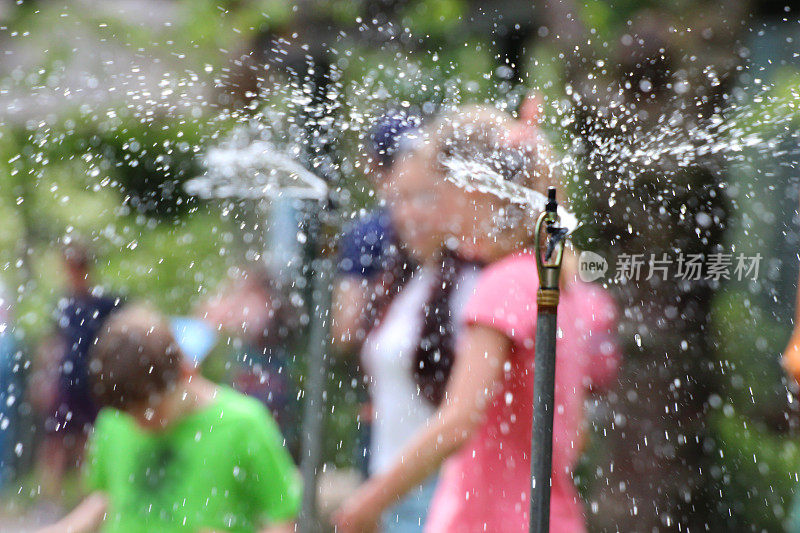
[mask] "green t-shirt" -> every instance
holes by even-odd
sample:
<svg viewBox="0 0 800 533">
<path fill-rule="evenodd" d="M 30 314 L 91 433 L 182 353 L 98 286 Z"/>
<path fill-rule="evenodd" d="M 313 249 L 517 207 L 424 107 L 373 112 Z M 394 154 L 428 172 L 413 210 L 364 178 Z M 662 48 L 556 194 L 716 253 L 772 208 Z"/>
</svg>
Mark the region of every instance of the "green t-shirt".
<svg viewBox="0 0 800 533">
<path fill-rule="evenodd" d="M 268 411 L 259 402 L 222 387 L 212 404 L 186 416 L 162 432 L 144 432 L 130 416 L 112 409 L 104 409 L 99 415 L 90 443 L 86 474 L 88 489 L 103 491 L 109 499 L 109 512 L 102 531 L 117 533 L 196 531 L 203 528 L 236 532 L 251 532 L 270 523 L 285 521 L 294 517 L 299 509 L 301 494 L 301 482 L 291 458 L 283 446 L 283 438 Z"/>
</svg>

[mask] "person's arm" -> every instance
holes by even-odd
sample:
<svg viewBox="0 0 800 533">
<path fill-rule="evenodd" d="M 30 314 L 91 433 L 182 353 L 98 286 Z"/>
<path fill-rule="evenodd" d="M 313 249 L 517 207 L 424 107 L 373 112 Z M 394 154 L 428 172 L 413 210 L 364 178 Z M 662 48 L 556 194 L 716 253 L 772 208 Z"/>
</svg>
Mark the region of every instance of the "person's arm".
<svg viewBox="0 0 800 533">
<path fill-rule="evenodd" d="M 338 280 L 334 288 L 332 311 L 331 336 L 334 346 L 344 351 L 356 345 L 360 340 L 359 331 L 363 329 L 365 324 L 364 317 L 367 313 L 372 293 L 372 283 L 367 278 L 351 275 L 347 275 Z"/>
<path fill-rule="evenodd" d="M 104 520 L 107 508 L 107 497 L 101 492 L 94 492 L 85 498 L 73 511 L 53 525 L 47 526 L 39 530 L 38 533 L 80 533 L 97 531 Z"/>
<path fill-rule="evenodd" d="M 295 522 L 287 522 L 279 525 L 273 525 L 267 526 L 259 530 L 259 533 L 296 533 Z M 199 533 L 223 533 L 222 531 L 211 529 L 204 529 L 199 531 Z"/>
<path fill-rule="evenodd" d="M 786 370 L 794 379 L 796 383 L 800 384 L 800 277 L 798 283 L 793 331 L 783 355 L 782 360 L 783 365 Z"/>
<path fill-rule="evenodd" d="M 485 410 L 501 378 L 503 366 L 510 353 L 511 342 L 503 333 L 483 326 L 469 326 L 464 332 L 463 337 L 458 346 L 453 369 L 447 389 L 446 399 L 437 412 L 404 450 L 400 459 L 384 474 L 371 478 L 347 501 L 334 517 L 334 522 L 342 533 L 373 531 L 381 514 L 405 494 L 418 485 L 438 469 L 442 462 L 468 440 L 483 421 Z"/>
<path fill-rule="evenodd" d="M 279 525 L 272 525 L 262 529 L 259 533 L 296 533 L 295 522 L 287 522 Z"/>
<path fill-rule="evenodd" d="M 783 355 L 783 364 L 785 369 L 794 379 L 798 383 L 800 383 L 800 278 L 798 281 L 798 289 L 795 312 L 794 325 L 793 331 Z"/>
</svg>

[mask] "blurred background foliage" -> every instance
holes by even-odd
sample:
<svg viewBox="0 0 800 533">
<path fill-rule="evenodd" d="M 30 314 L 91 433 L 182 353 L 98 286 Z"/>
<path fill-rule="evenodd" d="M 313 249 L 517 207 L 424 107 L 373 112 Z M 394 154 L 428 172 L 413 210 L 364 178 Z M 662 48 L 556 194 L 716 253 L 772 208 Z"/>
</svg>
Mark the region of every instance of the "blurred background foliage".
<svg viewBox="0 0 800 533">
<path fill-rule="evenodd" d="M 260 83 L 288 84 L 299 63 L 336 73 L 337 124 L 359 125 L 337 133 L 334 152 L 345 209 L 353 211 L 374 202 L 358 164 L 370 119 L 390 106 L 403 106 L 428 115 L 446 103 L 491 102 L 514 113 L 528 89 L 537 88 L 545 98 L 544 126 L 559 151 L 569 151 L 577 135 L 556 111 L 571 104 L 565 88 L 571 81 L 570 49 L 548 37 L 540 15 L 521 2 L 500 2 L 491 7 L 464 0 L 323 0 L 293 3 L 280 0 L 176 0 L 168 2 L 73 2 L 69 4 L 43 1 L 4 2 L 0 15 L 0 38 L 9 52 L 0 59 L 0 102 L 6 104 L 0 135 L 0 268 L 7 292 L 16 294 L 18 330 L 30 347 L 50 331 L 53 309 L 63 287 L 58 257 L 58 242 L 75 235 L 91 240 L 98 252 L 97 281 L 122 294 L 151 301 L 170 314 L 188 314 L 225 276 L 229 268 L 244 261 L 250 246 L 243 239 L 243 221 L 254 215 L 246 207 L 190 198 L 181 188 L 185 181 L 201 172 L 201 154 L 228 134 L 242 117 L 296 108 L 289 90 L 258 95 Z M 702 466 L 714 478 L 720 524 L 752 524 L 752 530 L 779 531 L 790 511 L 799 465 L 796 401 L 778 363 L 791 327 L 798 267 L 797 184 L 792 138 L 787 132 L 782 157 L 754 151 L 726 170 L 726 184 L 732 208 L 724 243 L 736 252 L 763 253 L 762 282 L 727 284 L 713 299 L 710 336 L 717 365 L 705 411 L 706 453 Z M 738 38 L 751 55 L 749 71 L 729 84 L 748 112 L 732 117 L 769 138 L 798 127 L 800 67 L 790 48 L 775 47 L 799 33 L 783 21 L 784 7 L 768 2 L 742 2 L 752 13 Z M 729 3 L 659 2 L 595 0 L 576 4 L 575 13 L 589 31 L 592 60 L 615 61 L 633 20 L 658 20 L 663 33 L 723 14 Z M 348 364 L 340 359 L 331 371 L 329 403 L 337 406 L 329 420 L 326 460 L 341 467 L 352 463 L 357 396 Z M 591 427 L 592 441 L 577 477 L 594 514 L 604 507 L 595 487 L 607 481 L 610 452 L 603 443 L 616 418 L 601 411 Z M 591 210 L 582 176 L 573 176 L 569 185 L 577 209 Z M 274 62 L 274 42 L 305 41 L 308 47 L 291 48 L 284 62 Z M 716 53 L 682 33 L 672 38 L 698 55 Z M 771 84 L 776 100 L 759 98 L 757 88 Z M 611 74 L 592 66 L 600 79 Z"/>
</svg>

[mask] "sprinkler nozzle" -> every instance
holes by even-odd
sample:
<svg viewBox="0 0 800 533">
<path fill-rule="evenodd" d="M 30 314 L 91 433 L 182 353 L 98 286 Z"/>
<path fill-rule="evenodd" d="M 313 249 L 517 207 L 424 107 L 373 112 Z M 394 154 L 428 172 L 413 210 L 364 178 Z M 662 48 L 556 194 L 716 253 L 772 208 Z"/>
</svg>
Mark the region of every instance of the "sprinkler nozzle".
<svg viewBox="0 0 800 533">
<path fill-rule="evenodd" d="M 556 191 L 555 187 L 548 187 L 548 199 L 544 212 L 540 213 L 535 226 L 535 234 L 534 245 L 540 284 L 540 289 L 558 291 L 558 284 L 565 239 L 567 232 L 566 228 L 561 228 L 558 224 L 559 218 L 557 212 L 558 204 L 556 198 Z M 546 234 L 547 240 L 544 244 L 541 240 L 542 233 Z"/>
<path fill-rule="evenodd" d="M 556 213 L 557 211 L 556 188 L 551 186 L 552 187 L 548 187 L 547 196 L 547 203 L 545 209 L 546 212 L 551 213 Z"/>
</svg>

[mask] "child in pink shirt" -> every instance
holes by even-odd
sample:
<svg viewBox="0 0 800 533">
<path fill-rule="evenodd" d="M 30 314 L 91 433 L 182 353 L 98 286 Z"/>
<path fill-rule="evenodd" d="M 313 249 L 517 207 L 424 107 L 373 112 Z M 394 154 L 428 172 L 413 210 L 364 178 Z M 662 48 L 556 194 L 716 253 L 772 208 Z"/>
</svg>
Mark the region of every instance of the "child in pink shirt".
<svg viewBox="0 0 800 533">
<path fill-rule="evenodd" d="M 478 190 L 465 190 L 453 186 L 447 203 L 434 201 L 430 209 L 449 224 L 442 228 L 441 242 L 456 245 L 460 255 L 492 263 L 482 274 L 465 311 L 466 323 L 458 338 L 455 359 L 444 401 L 423 429 L 416 434 L 393 466 L 371 479 L 345 503 L 334 519 L 342 533 L 373 531 L 380 513 L 445 462 L 425 530 L 431 533 L 450 531 L 461 533 L 486 532 L 521 533 L 528 531 L 530 468 L 537 278 L 535 259 L 529 252 L 531 218 L 536 215 Z M 617 350 L 612 338 L 616 329 L 614 303 L 602 288 L 578 281 L 576 274 L 576 256 L 569 250 L 564 257 L 559 308 L 556 374 L 556 397 L 550 530 L 562 533 L 585 531 L 583 510 L 570 475 L 582 448 L 583 405 L 587 389 L 610 379 L 617 366 Z M 513 126 L 504 114 L 487 109 L 474 109 L 444 117 L 435 127 L 429 144 L 419 154 L 430 161 L 432 176 L 442 179 L 444 159 L 458 157 L 484 163 L 503 179 L 541 190 L 551 183 L 549 174 L 533 169 L 527 148 L 509 148 Z"/>
<path fill-rule="evenodd" d="M 486 409 L 485 421 L 460 450 L 445 463 L 426 527 L 427 532 L 457 531 L 465 533 L 491 531 L 526 532 L 529 524 L 530 463 L 534 359 L 534 339 L 536 327 L 536 295 L 538 284 L 535 256 L 522 252 L 508 256 L 489 267 L 479 279 L 476 291 L 466 308 L 467 324 L 496 330 L 510 340 L 510 354 L 499 385 Z M 553 467 L 551 501 L 551 529 L 563 533 L 585 531 L 583 509 L 571 477 L 572 469 L 582 450 L 583 405 L 588 385 L 606 380 L 616 367 L 616 350 L 610 333 L 616 327 L 614 303 L 602 288 L 575 280 L 562 288 L 559 307 L 556 378 L 556 413 L 554 424 Z"/>
</svg>

